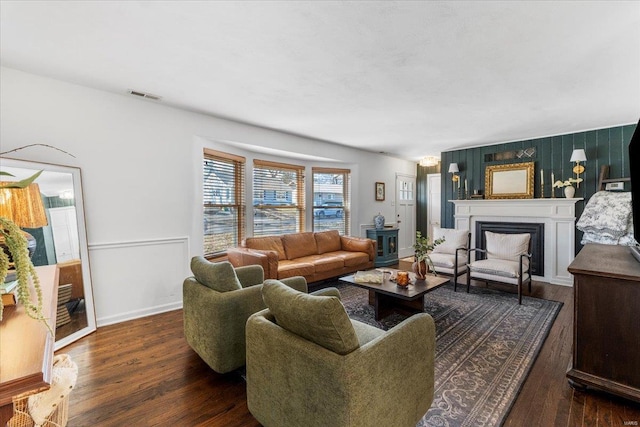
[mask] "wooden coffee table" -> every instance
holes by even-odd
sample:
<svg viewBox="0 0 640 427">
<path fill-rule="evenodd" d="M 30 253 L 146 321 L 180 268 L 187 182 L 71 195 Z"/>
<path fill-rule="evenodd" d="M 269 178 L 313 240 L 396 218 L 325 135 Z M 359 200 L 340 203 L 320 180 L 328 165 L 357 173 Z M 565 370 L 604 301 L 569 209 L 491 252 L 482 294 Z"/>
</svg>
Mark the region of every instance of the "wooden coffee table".
<svg viewBox="0 0 640 427">
<path fill-rule="evenodd" d="M 392 272 L 392 274 L 383 274 L 384 278 L 383 283 L 379 284 L 373 283 L 356 283 L 353 275 L 338 278 L 341 281 L 369 290 L 369 304 L 374 305 L 375 315 L 375 319 L 379 320 L 394 312 L 398 312 L 409 315 L 421 312 L 424 312 L 424 298 L 425 294 L 443 285 L 449 281 L 447 277 L 428 275 L 425 280 L 416 280 L 414 273 L 409 273 L 411 283 L 406 287 L 402 287 L 391 281 L 390 277 L 394 277 L 398 270 L 390 269 L 381 269 Z"/>
</svg>

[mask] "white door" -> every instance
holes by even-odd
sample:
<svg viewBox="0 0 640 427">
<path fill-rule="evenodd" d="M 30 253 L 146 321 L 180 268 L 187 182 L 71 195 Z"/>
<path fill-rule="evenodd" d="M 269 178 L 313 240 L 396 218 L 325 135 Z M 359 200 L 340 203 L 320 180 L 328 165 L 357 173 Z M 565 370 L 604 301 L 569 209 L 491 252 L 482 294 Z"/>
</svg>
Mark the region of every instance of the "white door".
<svg viewBox="0 0 640 427">
<path fill-rule="evenodd" d="M 71 206 L 70 207 L 54 208 L 49 209 L 56 258 L 58 263 L 74 259 L 80 259 L 79 246 L 79 242 L 77 222 L 76 211 L 75 207 Z"/>
<path fill-rule="evenodd" d="M 427 203 L 427 219 L 428 229 L 427 231 L 429 238 L 433 239 L 433 226 L 439 227 L 441 218 L 441 174 L 427 174 L 427 192 L 428 196 Z"/>
<path fill-rule="evenodd" d="M 413 246 L 415 242 L 416 222 L 416 194 L 415 190 L 416 184 L 416 176 L 396 174 L 396 221 L 398 229 L 398 253 L 400 258 L 411 256 L 414 254 Z"/>
</svg>

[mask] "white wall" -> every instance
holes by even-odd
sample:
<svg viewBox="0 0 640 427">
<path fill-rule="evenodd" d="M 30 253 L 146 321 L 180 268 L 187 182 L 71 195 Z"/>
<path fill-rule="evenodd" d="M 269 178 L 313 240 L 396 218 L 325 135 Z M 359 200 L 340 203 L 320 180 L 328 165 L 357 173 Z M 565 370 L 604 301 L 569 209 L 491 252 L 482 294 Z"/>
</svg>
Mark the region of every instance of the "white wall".
<svg viewBox="0 0 640 427">
<path fill-rule="evenodd" d="M 278 154 L 251 154 L 251 145 L 311 156 L 329 157 L 340 161 L 320 164 L 352 168 L 353 235 L 359 233 L 360 224 L 371 224 L 373 215 L 380 212 L 388 219 L 394 218 L 395 173 L 416 174 L 416 163 L 268 130 L 169 107 L 153 102 L 87 88 L 2 67 L 0 71 L 0 152 L 35 143 L 49 144 L 73 154 L 75 158 L 51 149 L 36 146 L 13 153 L 9 157 L 81 167 L 82 172 L 96 314 L 99 326 L 180 307 L 182 279 L 189 274 L 188 265 L 190 257 L 202 253 L 201 175 L 202 150 L 204 146 L 266 159 L 286 160 Z M 384 202 L 374 202 L 374 184 L 377 180 L 385 182 L 387 194 Z M 310 166 L 316 162 L 295 161 Z"/>
</svg>

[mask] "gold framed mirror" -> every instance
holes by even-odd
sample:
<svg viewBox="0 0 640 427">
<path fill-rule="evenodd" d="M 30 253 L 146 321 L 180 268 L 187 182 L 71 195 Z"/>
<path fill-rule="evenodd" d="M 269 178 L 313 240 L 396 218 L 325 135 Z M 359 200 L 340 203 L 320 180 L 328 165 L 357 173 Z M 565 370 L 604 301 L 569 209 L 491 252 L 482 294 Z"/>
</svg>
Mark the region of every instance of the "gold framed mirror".
<svg viewBox="0 0 640 427">
<path fill-rule="evenodd" d="M 487 199 L 522 199 L 533 198 L 534 190 L 534 162 L 527 162 L 525 163 L 519 163 L 499 165 L 493 165 L 485 167 L 485 195 Z"/>
</svg>

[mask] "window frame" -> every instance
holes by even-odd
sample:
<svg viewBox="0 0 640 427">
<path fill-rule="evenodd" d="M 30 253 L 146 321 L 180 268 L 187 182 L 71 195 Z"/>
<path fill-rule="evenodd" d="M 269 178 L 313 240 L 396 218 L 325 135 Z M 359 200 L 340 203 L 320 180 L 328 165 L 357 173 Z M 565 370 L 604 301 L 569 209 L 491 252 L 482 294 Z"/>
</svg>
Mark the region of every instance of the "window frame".
<svg viewBox="0 0 640 427">
<path fill-rule="evenodd" d="M 246 202 L 245 192 L 246 188 L 245 183 L 246 159 L 245 157 L 219 151 L 207 148 L 203 148 L 203 176 L 202 180 L 203 190 L 202 200 L 203 212 L 203 253 L 205 257 L 212 258 L 223 255 L 228 248 L 239 246 L 246 235 Z M 205 200 L 205 190 L 207 183 L 204 171 L 207 160 L 231 164 L 233 169 L 232 173 L 234 184 L 233 190 L 235 203 L 207 203 Z M 205 221 L 206 209 L 210 208 L 218 208 L 222 209 L 227 208 L 235 209 L 236 217 L 234 227 L 234 234 L 236 241 L 229 247 L 211 252 L 206 250 L 207 246 L 206 242 L 208 236 L 214 236 L 217 234 L 207 232 Z"/>
<path fill-rule="evenodd" d="M 350 235 L 351 229 L 351 223 L 350 219 L 351 213 L 350 207 L 351 203 L 351 193 L 350 189 L 351 185 L 351 169 L 319 167 L 312 167 L 312 187 L 311 196 L 313 201 L 312 204 L 312 227 L 315 232 L 316 228 L 316 221 L 315 210 L 325 206 L 320 205 L 316 205 L 316 193 L 315 174 L 324 174 L 343 175 L 342 192 L 342 206 L 343 212 L 344 230 L 339 230 L 340 234 L 346 236 Z M 327 201 L 336 201 L 333 197 L 327 199 Z"/>
</svg>

